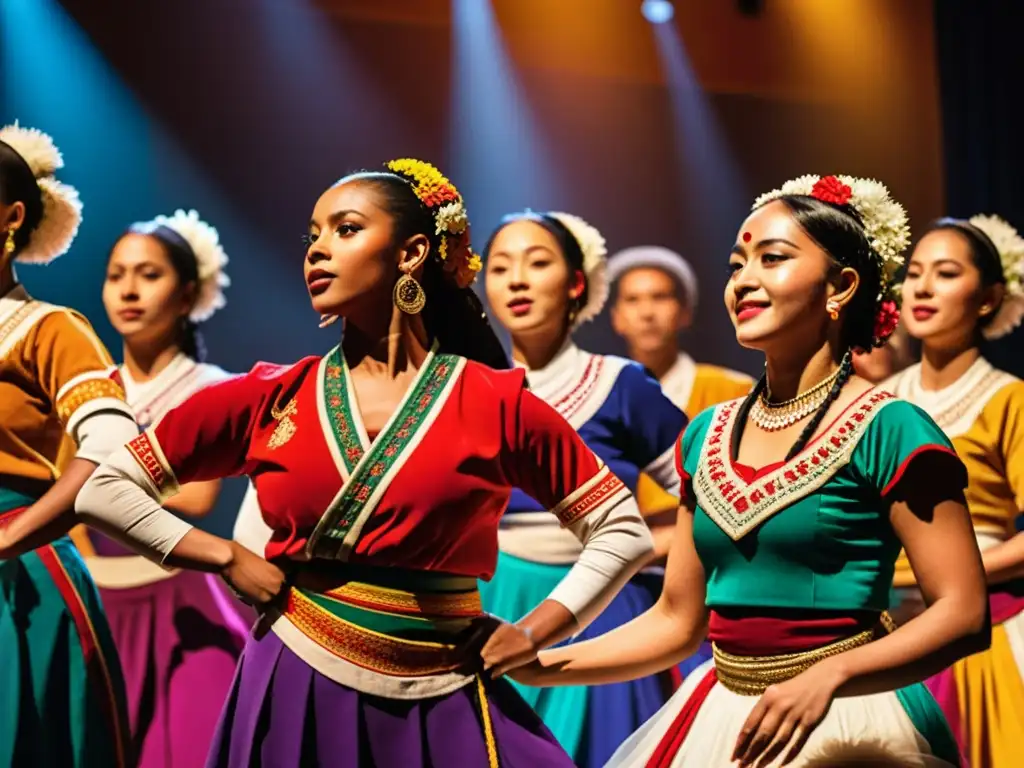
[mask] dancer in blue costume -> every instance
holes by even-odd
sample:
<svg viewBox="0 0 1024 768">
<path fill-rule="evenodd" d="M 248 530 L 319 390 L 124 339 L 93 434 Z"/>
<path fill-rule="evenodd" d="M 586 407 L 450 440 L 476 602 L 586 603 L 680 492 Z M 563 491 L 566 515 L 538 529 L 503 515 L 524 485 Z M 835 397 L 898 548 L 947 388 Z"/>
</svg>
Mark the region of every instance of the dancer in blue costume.
<svg viewBox="0 0 1024 768">
<path fill-rule="evenodd" d="M 574 345 L 571 335 L 578 325 L 598 315 L 608 295 L 604 238 L 580 218 L 563 213 L 540 214 L 529 212 L 507 216 L 487 246 L 486 287 L 488 300 L 497 319 L 512 335 L 515 364 L 526 369 L 530 390 L 554 407 L 578 432 L 587 444 L 632 491 L 643 471 L 671 495 L 679 496 L 679 479 L 672 461 L 672 444 L 686 424 L 686 417 L 662 392 L 660 385 L 639 366 L 625 359 L 588 353 Z M 519 689 L 579 766 L 602 766 L 624 739 L 663 705 L 672 690 L 667 674 L 600 688 Z M 507 620 L 518 620 L 563 579 L 580 554 L 580 543 L 537 502 L 518 490 L 513 495 L 499 531 L 500 557 L 494 579 L 480 587 L 485 609 Z M 576 639 L 598 635 L 631 620 L 654 604 L 661 591 L 663 570 L 652 567 L 633 578 L 598 619 Z M 666 520 L 649 519 L 660 553 L 667 553 L 675 510 Z"/>
</svg>

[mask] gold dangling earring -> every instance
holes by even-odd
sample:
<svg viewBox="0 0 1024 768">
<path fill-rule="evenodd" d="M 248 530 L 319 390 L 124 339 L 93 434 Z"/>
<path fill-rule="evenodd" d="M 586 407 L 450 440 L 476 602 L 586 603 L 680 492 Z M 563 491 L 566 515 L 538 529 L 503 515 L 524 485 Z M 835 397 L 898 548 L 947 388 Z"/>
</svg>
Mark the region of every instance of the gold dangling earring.
<svg viewBox="0 0 1024 768">
<path fill-rule="evenodd" d="M 4 251 L 5 257 L 10 257 L 14 252 L 16 247 L 15 242 L 15 236 L 16 228 L 11 228 L 7 230 L 7 235 L 4 247 Z"/>
<path fill-rule="evenodd" d="M 828 312 L 830 318 L 834 321 L 838 319 L 839 315 L 839 309 L 838 304 L 830 300 L 826 304 L 826 308 Z"/>
<path fill-rule="evenodd" d="M 396 283 L 393 292 L 393 301 L 400 311 L 406 314 L 413 315 L 418 314 L 426 304 L 426 296 L 420 284 L 411 276 L 403 273 Z"/>
</svg>

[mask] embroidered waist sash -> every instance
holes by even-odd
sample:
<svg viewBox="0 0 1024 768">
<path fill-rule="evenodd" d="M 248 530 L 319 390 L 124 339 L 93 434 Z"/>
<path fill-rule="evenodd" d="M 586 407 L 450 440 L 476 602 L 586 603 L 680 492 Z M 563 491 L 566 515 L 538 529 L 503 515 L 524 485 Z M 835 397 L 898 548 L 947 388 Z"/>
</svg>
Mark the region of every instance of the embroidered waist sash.
<svg viewBox="0 0 1024 768">
<path fill-rule="evenodd" d="M 831 633 L 843 632 L 843 627 L 863 626 L 862 617 L 851 617 L 847 620 L 837 617 L 814 618 L 798 622 L 760 617 L 733 620 L 725 619 L 713 613 L 709 626 L 709 638 L 712 642 L 716 675 L 720 683 L 729 690 L 742 695 L 761 695 L 769 686 L 789 680 L 822 660 L 874 641 L 895 629 L 895 624 L 887 613 L 883 612 L 866 628 L 851 634 L 841 634 L 835 639 L 821 643 Z M 751 636 L 750 640 L 766 650 L 773 637 L 778 638 L 781 653 L 748 655 L 729 651 L 749 649 L 748 639 L 740 635 L 740 621 L 747 623 Z M 801 635 L 819 640 L 812 646 L 798 650 L 797 640 Z"/>
<path fill-rule="evenodd" d="M 375 673 L 392 677 L 415 678 L 451 673 L 467 666 L 466 646 L 472 632 L 471 622 L 483 614 L 476 579 L 425 572 L 412 572 L 390 569 L 321 567 L 311 564 L 294 574 L 283 614 L 290 623 L 321 648 L 344 661 Z"/>
</svg>

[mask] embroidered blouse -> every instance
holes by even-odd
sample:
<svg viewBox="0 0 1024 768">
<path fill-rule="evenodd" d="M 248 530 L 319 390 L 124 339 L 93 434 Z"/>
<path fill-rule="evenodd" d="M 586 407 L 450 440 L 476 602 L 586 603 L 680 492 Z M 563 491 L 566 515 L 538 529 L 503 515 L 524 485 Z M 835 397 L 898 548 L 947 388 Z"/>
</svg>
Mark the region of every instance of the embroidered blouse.
<svg viewBox="0 0 1024 768">
<path fill-rule="evenodd" d="M 975 531 L 995 544 L 1016 534 L 1016 522 L 1024 507 L 1024 381 L 996 368 L 980 357 L 955 383 L 939 391 L 926 391 L 920 385 L 920 363 L 912 366 L 888 380 L 882 385 L 925 410 L 946 434 L 967 469 L 968 482 L 965 494 Z M 902 580 L 912 577 L 909 564 L 904 555 L 896 566 Z"/>
<path fill-rule="evenodd" d="M 42 493 L 60 476 L 63 462 L 73 455 L 98 463 L 120 443 L 107 439 L 111 435 L 123 442 L 137 433 L 114 362 L 85 319 L 73 310 L 35 300 L 18 284 L 0 299 L 0 485 L 34 497 Z"/>
<path fill-rule="evenodd" d="M 580 349 L 569 340 L 547 366 L 538 370 L 525 370 L 531 391 L 551 406 L 577 431 L 584 442 L 631 491 L 636 489 L 639 473 L 644 472 L 665 492 L 679 498 L 679 478 L 673 460 L 674 442 L 686 425 L 686 417 L 665 395 L 658 384 L 637 364 L 622 358 L 593 354 Z M 556 521 L 543 511 L 547 507 L 523 487 L 513 492 L 499 535 L 501 550 L 532 561 L 563 564 L 575 562 L 581 546 L 572 536 L 560 535 Z"/>
<path fill-rule="evenodd" d="M 755 472 L 731 460 L 730 443 L 741 400 L 730 401 L 700 414 L 681 437 L 677 459 L 694 501 L 693 539 L 707 577 L 707 604 L 710 608 L 731 606 L 880 612 L 888 607 L 894 564 L 901 547 L 889 521 L 886 497 L 912 461 L 927 451 L 945 451 L 962 474 L 963 469 L 944 434 L 923 411 L 876 387 L 857 398 L 794 459 Z M 952 482 L 967 482 L 954 472 Z"/>
</svg>

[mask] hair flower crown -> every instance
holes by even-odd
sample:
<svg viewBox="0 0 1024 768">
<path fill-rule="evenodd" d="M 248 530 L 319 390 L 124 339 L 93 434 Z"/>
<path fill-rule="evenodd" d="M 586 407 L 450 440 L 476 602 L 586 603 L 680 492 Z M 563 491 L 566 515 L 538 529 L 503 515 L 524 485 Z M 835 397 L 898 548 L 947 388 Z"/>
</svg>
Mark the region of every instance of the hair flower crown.
<svg viewBox="0 0 1024 768">
<path fill-rule="evenodd" d="M 899 313 L 899 297 L 895 289 L 896 277 L 904 265 L 904 253 L 910 243 L 910 231 L 907 214 L 902 206 L 891 197 L 887 188 L 880 181 L 843 175 L 833 176 L 804 175 L 787 182 L 780 188 L 759 196 L 752 207 L 756 209 L 769 202 L 785 196 L 801 196 L 812 197 L 826 203 L 851 207 L 857 214 L 863 226 L 877 264 L 880 278 L 880 289 L 876 299 L 874 346 L 882 346 L 896 329 Z"/>
<path fill-rule="evenodd" d="M 447 275 L 461 288 L 469 288 L 482 268 L 482 259 L 472 251 L 468 215 L 461 195 L 453 183 L 434 166 L 426 162 L 410 158 L 391 160 L 384 167 L 408 181 L 417 197 L 429 210 L 435 223 L 435 234 L 440 235 L 439 258 Z"/>
<path fill-rule="evenodd" d="M 596 228 L 580 217 L 572 214 L 560 212 L 550 212 L 549 216 L 559 221 L 577 241 L 583 255 L 583 269 L 587 286 L 587 302 L 576 314 L 572 324 L 574 329 L 599 315 L 608 298 L 610 290 L 607 275 L 607 253 L 606 240 Z"/>
<path fill-rule="evenodd" d="M 1024 318 L 1024 240 L 1013 226 L 998 216 L 978 214 L 970 218 L 969 223 L 984 234 L 993 244 L 999 256 L 1006 283 L 1006 294 L 995 317 L 983 330 L 984 336 L 989 339 L 995 339 L 1006 335 L 1019 326 Z"/>
<path fill-rule="evenodd" d="M 158 215 L 148 225 L 154 227 L 163 226 L 174 231 L 189 244 L 197 263 L 198 283 L 196 300 L 188 318 L 196 323 L 201 323 L 227 304 L 223 289 L 230 285 L 230 281 L 224 270 L 229 260 L 219 240 L 219 234 L 215 228 L 201 219 L 196 210 L 186 211 L 179 209 L 171 216 Z"/>
<path fill-rule="evenodd" d="M 21 127 L 17 121 L 0 129 L 0 141 L 8 145 L 25 161 L 36 180 L 42 201 L 42 217 L 25 246 L 17 253 L 15 260 L 21 263 L 46 264 L 67 252 L 77 233 L 82 219 L 82 205 L 76 188 L 57 180 L 53 174 L 64 165 L 61 153 L 49 135 L 37 129 Z"/>
</svg>

